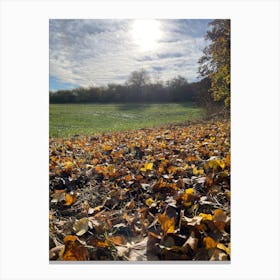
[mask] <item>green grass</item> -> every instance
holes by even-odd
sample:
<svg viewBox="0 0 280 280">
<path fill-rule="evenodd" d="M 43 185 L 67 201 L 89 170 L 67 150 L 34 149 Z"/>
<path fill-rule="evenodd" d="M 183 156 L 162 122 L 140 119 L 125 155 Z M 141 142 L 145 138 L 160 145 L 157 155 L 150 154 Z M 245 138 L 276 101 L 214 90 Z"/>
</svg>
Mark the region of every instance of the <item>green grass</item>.
<svg viewBox="0 0 280 280">
<path fill-rule="evenodd" d="M 204 112 L 202 108 L 196 107 L 191 104 L 182 103 L 178 104 L 171 104 L 85 104 L 50 104 L 49 112 L 50 128 L 50 137 L 69 137 L 75 135 L 87 135 L 106 132 L 122 131 L 147 127 L 152 127 L 164 124 L 183 122 L 201 118 Z"/>
</svg>

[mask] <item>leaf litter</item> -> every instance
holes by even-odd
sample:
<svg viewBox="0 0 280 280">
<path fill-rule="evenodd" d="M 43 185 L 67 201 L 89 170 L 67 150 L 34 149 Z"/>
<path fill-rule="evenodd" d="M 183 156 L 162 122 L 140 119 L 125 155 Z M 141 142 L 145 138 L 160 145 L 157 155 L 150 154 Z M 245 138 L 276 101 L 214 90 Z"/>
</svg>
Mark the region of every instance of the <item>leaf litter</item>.
<svg viewBox="0 0 280 280">
<path fill-rule="evenodd" d="M 156 128 L 89 136 L 85 137 L 77 136 L 66 139 L 50 139 L 49 172 L 50 179 L 49 250 L 50 260 L 71 261 L 115 260 L 120 261 L 186 260 L 221 261 L 230 260 L 230 123 L 226 121 L 210 121 L 187 124 L 167 125 Z"/>
</svg>

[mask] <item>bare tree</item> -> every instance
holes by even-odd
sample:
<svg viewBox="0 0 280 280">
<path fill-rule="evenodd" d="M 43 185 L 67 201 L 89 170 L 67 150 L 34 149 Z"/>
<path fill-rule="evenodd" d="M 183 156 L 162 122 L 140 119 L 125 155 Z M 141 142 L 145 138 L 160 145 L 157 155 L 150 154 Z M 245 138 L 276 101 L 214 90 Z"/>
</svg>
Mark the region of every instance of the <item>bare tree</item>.
<svg viewBox="0 0 280 280">
<path fill-rule="evenodd" d="M 143 69 L 142 69 L 138 71 L 134 71 L 130 74 L 127 84 L 128 82 L 128 85 L 135 89 L 136 93 L 139 98 L 142 94 L 143 88 L 150 83 L 150 77 L 147 71 Z"/>
</svg>

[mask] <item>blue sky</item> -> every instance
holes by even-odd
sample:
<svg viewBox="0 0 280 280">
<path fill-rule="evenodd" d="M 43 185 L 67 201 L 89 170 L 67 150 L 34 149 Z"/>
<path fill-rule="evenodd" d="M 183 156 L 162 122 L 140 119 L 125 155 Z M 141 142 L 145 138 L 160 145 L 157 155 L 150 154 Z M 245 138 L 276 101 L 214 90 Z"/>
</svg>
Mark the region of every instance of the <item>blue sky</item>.
<svg viewBox="0 0 280 280">
<path fill-rule="evenodd" d="M 198 60 L 202 54 L 203 49 L 207 43 L 204 39 L 210 20 L 183 19 L 127 20 L 122 19 L 114 20 L 89 19 L 85 20 L 52 19 L 49 23 L 49 45 L 50 49 L 49 74 L 49 82 L 50 90 L 67 89 L 79 87 L 98 86 L 104 86 L 110 83 L 124 83 L 132 71 L 144 69 L 149 73 L 152 80 L 159 80 L 165 81 L 179 75 L 184 76 L 190 83 L 197 80 Z"/>
</svg>

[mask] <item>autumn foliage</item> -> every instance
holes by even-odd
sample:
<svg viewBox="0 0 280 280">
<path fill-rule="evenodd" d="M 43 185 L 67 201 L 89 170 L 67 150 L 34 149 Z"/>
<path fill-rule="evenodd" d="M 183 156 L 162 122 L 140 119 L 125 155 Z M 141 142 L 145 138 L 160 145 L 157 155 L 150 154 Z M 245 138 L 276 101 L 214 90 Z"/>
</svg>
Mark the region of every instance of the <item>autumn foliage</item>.
<svg viewBox="0 0 280 280">
<path fill-rule="evenodd" d="M 50 240 L 50 260 L 75 261 L 98 260 L 144 261 L 151 260 L 230 260 L 230 124 L 226 121 L 211 121 L 198 123 L 164 126 L 157 128 L 82 137 L 78 136 L 67 139 L 50 139 L 50 160 L 49 164 L 50 180 L 50 209 L 49 218 Z"/>
</svg>

